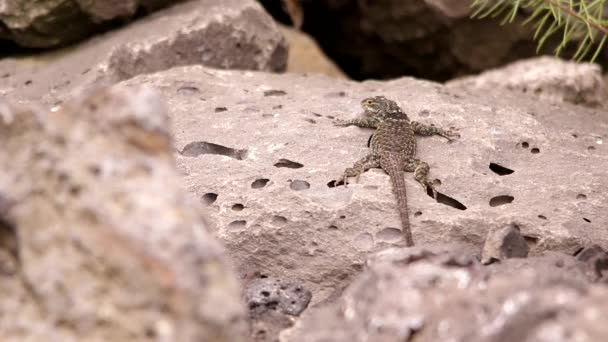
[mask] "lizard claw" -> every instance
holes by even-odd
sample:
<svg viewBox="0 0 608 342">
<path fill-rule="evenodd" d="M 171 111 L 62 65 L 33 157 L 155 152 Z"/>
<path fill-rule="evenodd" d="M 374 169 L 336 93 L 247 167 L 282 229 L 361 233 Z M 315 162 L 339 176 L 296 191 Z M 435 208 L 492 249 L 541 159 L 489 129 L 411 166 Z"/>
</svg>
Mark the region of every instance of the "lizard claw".
<svg viewBox="0 0 608 342">
<path fill-rule="evenodd" d="M 449 144 L 462 136 L 454 129 L 449 129 L 451 130 L 442 131 L 440 135 L 448 140 Z"/>
</svg>

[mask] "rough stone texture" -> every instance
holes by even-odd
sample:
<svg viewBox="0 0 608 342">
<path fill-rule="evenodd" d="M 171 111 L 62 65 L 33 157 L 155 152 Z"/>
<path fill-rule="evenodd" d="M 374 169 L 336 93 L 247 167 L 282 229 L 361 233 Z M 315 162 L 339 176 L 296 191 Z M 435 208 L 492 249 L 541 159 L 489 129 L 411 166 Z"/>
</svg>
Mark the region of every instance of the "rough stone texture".
<svg viewBox="0 0 608 342">
<path fill-rule="evenodd" d="M 404 75 L 442 81 L 496 67 L 523 58 L 536 56 L 537 42 L 533 40 L 535 28 L 531 25 L 522 25 L 524 17 L 518 17 L 512 24 L 500 26 L 502 18 L 478 20 L 469 18 L 466 11 L 472 0 L 301 0 L 304 12 L 303 30 L 312 35 L 324 50 L 350 77 L 361 80 L 370 78 L 381 79 L 400 77 Z M 541 53 L 552 55 L 556 44 L 562 39 L 559 34 L 544 43 Z M 279 5 L 271 6 L 279 0 L 260 0 L 277 18 L 284 18 Z M 597 58 L 604 66 L 608 60 L 608 48 Z M 576 44 L 572 44 L 563 55 L 568 56 L 576 50 Z"/>
<path fill-rule="evenodd" d="M 446 85 L 451 88 L 473 89 L 478 92 L 488 89 L 501 88 L 520 93 L 528 93 L 545 100 L 556 102 L 567 102 L 589 106 L 608 106 L 608 86 L 603 78 L 600 66 L 596 64 L 571 62 L 552 57 L 540 57 L 519 61 L 498 69 L 487 71 L 479 75 L 466 77 L 450 81 Z"/>
<path fill-rule="evenodd" d="M 34 1 L 30 0 L 0 0 L 0 22 L 2 27 L 0 31 L 0 38 L 11 40 L 24 47 L 41 48 L 52 47 L 72 42 L 83 38 L 97 30 L 104 28 L 104 23 L 114 19 L 124 19 L 132 17 L 140 8 L 150 11 L 166 5 L 175 3 L 175 1 L 159 0 L 43 0 Z"/>
<path fill-rule="evenodd" d="M 485 269 L 472 256 L 461 252 L 446 252 L 446 248 L 418 248 L 409 249 L 387 249 L 371 259 L 370 266 L 346 291 L 338 303 L 307 311 L 293 329 L 283 332 L 280 340 L 284 342 L 399 341 L 460 341 L 477 342 L 544 341 L 548 342 L 575 341 L 602 341 L 608 339 L 608 327 L 601 323 L 608 312 L 608 287 L 590 284 L 582 269 L 582 265 L 570 256 L 553 254 L 535 259 L 510 259 Z"/>
<path fill-rule="evenodd" d="M 287 44 L 271 18 L 254 0 L 199 0 L 176 5 L 134 22 L 123 28 L 92 39 L 72 48 L 49 54 L 19 59 L 11 58 L 0 61 L 0 95 L 18 99 L 41 100 L 50 105 L 67 93 L 100 84 L 111 84 L 140 74 L 153 72 L 181 65 L 202 64 L 216 68 L 249 69 L 272 71 L 281 71 L 285 69 L 287 58 Z"/>
<path fill-rule="evenodd" d="M 483 264 L 487 264 L 508 258 L 524 258 L 528 255 L 529 249 L 528 245 L 525 239 L 521 234 L 519 227 L 512 225 L 504 227 L 490 230 L 484 244 L 482 252 L 481 261 Z"/>
<path fill-rule="evenodd" d="M 269 277 L 263 274 L 259 274 L 249 281 L 246 287 L 245 300 L 249 309 L 250 331 L 251 341 L 276 341 L 276 336 L 283 330 L 292 326 L 295 321 L 295 317 L 300 315 L 307 307 L 311 299 L 311 292 L 299 284 L 291 281 Z"/>
<path fill-rule="evenodd" d="M 124 83 L 128 85 L 150 85 L 160 89 L 168 104 L 174 128 L 176 159 L 186 187 L 207 206 L 217 235 L 228 248 L 242 275 L 260 274 L 299 281 L 313 293 L 313 304 L 324 300 L 342 288 L 361 268 L 367 253 L 400 242 L 402 235 L 388 176 L 378 169 L 363 173 L 358 184 L 334 187 L 335 181 L 344 169 L 368 152 L 367 143 L 371 131 L 355 127 L 339 128 L 332 124 L 333 118 L 348 119 L 361 112 L 359 102 L 365 97 L 381 94 L 397 101 L 412 119 L 458 129 L 462 138 L 450 144 L 439 137 L 420 138 L 419 157 L 431 165 L 430 175 L 441 195 L 437 203 L 414 181 L 412 173 L 406 175 L 413 235 L 419 245 L 435 242 L 458 241 L 473 245 L 480 251 L 488 231 L 512 223 L 518 225 L 534 256 L 549 249 L 573 253 L 590 241 L 607 247 L 605 174 L 608 152 L 605 144 L 608 120 L 604 112 L 566 104 L 546 104 L 525 95 L 486 91 L 478 95 L 460 93 L 435 83 L 404 78 L 388 82 L 353 82 L 320 76 L 276 75 L 253 72 L 212 70 L 196 65 L 137 77 Z"/>
<path fill-rule="evenodd" d="M 73 100 L 52 113 L 0 103 L 0 166 L 3 171 L 0 176 L 0 310 L 3 314 L 0 320 L 3 341 L 239 341 L 245 334 L 245 311 L 240 301 L 237 280 L 226 259 L 223 248 L 212 238 L 199 214 L 185 196 L 173 161 L 166 113 L 157 93 L 149 89 L 100 89 L 89 96 Z"/>
</svg>

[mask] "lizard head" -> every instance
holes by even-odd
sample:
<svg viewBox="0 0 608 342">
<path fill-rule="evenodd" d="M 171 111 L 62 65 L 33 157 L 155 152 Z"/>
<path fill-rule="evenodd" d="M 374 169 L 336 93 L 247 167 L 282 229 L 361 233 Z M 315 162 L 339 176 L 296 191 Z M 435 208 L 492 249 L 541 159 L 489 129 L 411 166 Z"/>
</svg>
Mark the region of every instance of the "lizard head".
<svg viewBox="0 0 608 342">
<path fill-rule="evenodd" d="M 401 109 L 395 101 L 390 100 L 383 96 L 375 96 L 366 98 L 362 102 L 361 100 L 361 105 L 364 110 L 366 114 L 386 119 L 409 120 L 407 116 Z"/>
</svg>

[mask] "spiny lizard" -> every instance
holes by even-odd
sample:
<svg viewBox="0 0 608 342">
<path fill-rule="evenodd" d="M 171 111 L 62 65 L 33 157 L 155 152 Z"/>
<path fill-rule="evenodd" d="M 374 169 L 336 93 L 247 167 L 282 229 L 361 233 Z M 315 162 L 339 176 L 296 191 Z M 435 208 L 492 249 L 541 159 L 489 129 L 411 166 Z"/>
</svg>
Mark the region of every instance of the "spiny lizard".
<svg viewBox="0 0 608 342">
<path fill-rule="evenodd" d="M 364 116 L 353 120 L 337 120 L 333 123 L 338 126 L 345 126 L 354 125 L 367 128 L 375 128 L 370 143 L 371 153 L 356 162 L 352 168 L 347 168 L 338 182 L 344 181 L 345 187 L 348 183 L 348 177 L 356 177 L 357 182 L 362 173 L 371 168 L 381 168 L 390 176 L 397 202 L 406 244 L 408 246 L 414 246 L 409 220 L 406 189 L 402 171 L 413 172 L 415 179 L 422 185 L 425 190 L 431 190 L 435 198 L 437 193 L 428 179 L 429 168 L 428 164 L 415 158 L 416 150 L 416 141 L 415 134 L 427 136 L 440 135 L 451 141 L 453 137 L 460 136 L 456 133 L 432 126 L 425 125 L 415 121 L 410 121 L 408 117 L 395 102 L 383 96 L 365 98 L 361 103 L 364 110 Z"/>
</svg>

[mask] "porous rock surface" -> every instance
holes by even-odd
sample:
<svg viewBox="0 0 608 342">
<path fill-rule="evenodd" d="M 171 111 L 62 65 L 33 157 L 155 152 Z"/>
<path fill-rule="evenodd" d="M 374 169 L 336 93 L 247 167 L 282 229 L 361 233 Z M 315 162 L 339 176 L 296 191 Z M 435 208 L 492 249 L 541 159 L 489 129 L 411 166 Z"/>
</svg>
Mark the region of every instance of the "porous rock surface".
<svg viewBox="0 0 608 342">
<path fill-rule="evenodd" d="M 453 80 L 446 83 L 449 88 L 473 89 L 478 92 L 489 89 L 500 88 L 518 93 L 529 93 L 543 100 L 555 102 L 568 102 L 592 107 L 601 106 L 608 107 L 608 86 L 602 75 L 602 70 L 599 65 L 590 63 L 578 63 L 557 58 L 544 56 L 515 62 L 503 67 L 487 71 L 475 76 L 469 76 Z"/>
<path fill-rule="evenodd" d="M 295 327 L 281 333 L 281 342 L 362 341 L 451 341 L 494 342 L 529 341 L 539 342 L 586 341 L 602 341 L 608 338 L 608 329 L 602 321 L 608 311 L 608 288 L 603 284 L 592 284 L 584 271 L 584 264 L 567 255 L 554 253 L 530 259 L 511 259 L 487 268 L 480 265 L 472 253 L 464 252 L 462 247 L 446 246 L 389 249 L 372 256 L 364 273 L 356 279 L 336 303 L 307 311 Z"/>
<path fill-rule="evenodd" d="M 94 85 L 111 84 L 141 74 L 167 69 L 174 66 L 200 64 L 216 68 L 245 69 L 272 71 L 283 71 L 287 62 L 287 44 L 271 17 L 254 0 L 198 0 L 178 4 L 131 23 L 122 28 L 91 39 L 76 46 L 56 52 L 38 55 L 26 58 L 7 58 L 0 61 L 0 95 L 9 96 L 13 99 L 38 100 L 51 105 L 57 103 L 67 93 L 88 88 Z"/>
<path fill-rule="evenodd" d="M 132 17 L 141 8 L 149 11 L 176 2 L 164 0 L 35 0 L 0 0 L 0 21 L 3 25 L 0 31 L 0 38 L 9 39 L 24 47 L 44 48 L 51 47 L 71 42 L 85 37 L 101 27 L 106 22 L 117 18 L 126 19 Z"/>
<path fill-rule="evenodd" d="M 606 216 L 605 171 L 608 155 L 605 145 L 608 119 L 601 111 L 565 104 L 539 104 L 536 98 L 501 91 L 466 94 L 435 83 L 403 78 L 388 82 L 353 82 L 320 76 L 274 75 L 255 72 L 213 70 L 198 66 L 171 69 L 151 75 L 141 75 L 124 83 L 131 86 L 148 85 L 159 89 L 167 101 L 173 125 L 177 163 L 186 186 L 206 206 L 217 235 L 229 250 L 243 276 L 259 273 L 298 280 L 311 291 L 313 304 L 329 298 L 361 270 L 365 257 L 369 252 L 402 242 L 402 233 L 388 177 L 383 171 L 374 169 L 362 175 L 358 184 L 335 186 L 335 181 L 347 167 L 368 153 L 366 145 L 371 131 L 355 127 L 336 127 L 332 123 L 333 118 L 350 119 L 361 111 L 359 103 L 364 97 L 381 94 L 397 101 L 413 120 L 459 129 L 461 138 L 451 144 L 440 137 L 419 138 L 419 158 L 431 165 L 431 177 L 441 194 L 438 202 L 428 196 L 410 174 L 406 175 L 410 216 L 414 239 L 417 244 L 456 241 L 470 245 L 480 250 L 489 230 L 515 224 L 529 245 L 531 256 L 552 249 L 572 254 L 589 241 L 605 246 L 608 242 Z"/>
<path fill-rule="evenodd" d="M 117 87 L 112 89 L 102 89 L 72 100 L 51 113 L 39 108 L 0 103 L 0 166 L 3 171 L 0 176 L 0 310 L 3 314 L 0 320 L 2 341 L 241 341 L 245 332 L 245 312 L 240 300 L 237 280 L 221 246 L 210 234 L 204 222 L 181 187 L 172 156 L 167 116 L 158 94 L 151 89 L 128 89 Z"/>
</svg>

